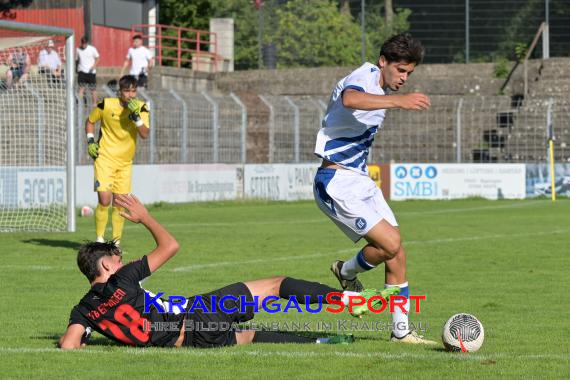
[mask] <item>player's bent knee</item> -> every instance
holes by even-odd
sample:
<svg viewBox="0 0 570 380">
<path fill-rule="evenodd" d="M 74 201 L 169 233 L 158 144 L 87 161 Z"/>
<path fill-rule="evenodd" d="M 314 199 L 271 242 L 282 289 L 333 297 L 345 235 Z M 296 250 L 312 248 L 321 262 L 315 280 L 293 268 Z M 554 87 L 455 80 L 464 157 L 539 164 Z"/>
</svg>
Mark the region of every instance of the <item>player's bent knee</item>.
<svg viewBox="0 0 570 380">
<path fill-rule="evenodd" d="M 382 244 L 377 243 L 373 243 L 372 246 L 378 250 L 378 256 L 379 256 L 385 259 L 392 259 L 397 256 L 402 249 L 401 243 L 400 242 L 400 238 L 398 237 Z"/>
<path fill-rule="evenodd" d="M 385 253 L 388 258 L 388 259 L 392 259 L 396 257 L 401 250 L 401 246 L 398 238 L 398 241 L 388 245 L 384 248 Z"/>
<path fill-rule="evenodd" d="M 109 207 L 112 201 L 112 198 L 111 193 L 103 192 L 99 192 L 98 195 L 98 203 L 104 207 Z"/>
</svg>

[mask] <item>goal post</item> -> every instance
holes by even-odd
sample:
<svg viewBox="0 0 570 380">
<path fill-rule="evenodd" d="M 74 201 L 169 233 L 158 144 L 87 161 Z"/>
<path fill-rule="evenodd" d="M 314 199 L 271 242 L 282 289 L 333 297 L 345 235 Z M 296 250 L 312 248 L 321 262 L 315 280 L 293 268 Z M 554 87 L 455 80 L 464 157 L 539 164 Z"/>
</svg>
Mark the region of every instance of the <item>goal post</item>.
<svg viewBox="0 0 570 380">
<path fill-rule="evenodd" d="M 0 232 L 27 231 L 61 231 L 76 232 L 75 200 L 75 135 L 74 54 L 75 44 L 74 31 L 70 29 L 0 20 L 0 120 Z M 51 51 L 56 52 L 62 62 L 59 69 L 50 68 L 56 60 Z"/>
</svg>

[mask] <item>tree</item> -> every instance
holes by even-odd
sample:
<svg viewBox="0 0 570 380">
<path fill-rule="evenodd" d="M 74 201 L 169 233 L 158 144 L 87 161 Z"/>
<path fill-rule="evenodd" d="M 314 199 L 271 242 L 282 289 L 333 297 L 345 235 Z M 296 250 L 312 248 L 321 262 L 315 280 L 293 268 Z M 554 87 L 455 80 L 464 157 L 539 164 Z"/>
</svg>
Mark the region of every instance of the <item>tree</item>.
<svg viewBox="0 0 570 380">
<path fill-rule="evenodd" d="M 392 0 L 385 0 L 385 17 L 386 23 L 389 27 L 392 22 L 394 17 L 393 7 L 393 3 Z"/>
<path fill-rule="evenodd" d="M 277 45 L 278 67 L 314 67 L 323 66 L 354 65 L 360 63 L 360 30 L 350 14 L 339 12 L 336 3 L 328 0 L 291 0 L 276 10 L 278 22 L 277 27 L 270 37 L 271 41 Z"/>
<path fill-rule="evenodd" d="M 237 70 L 254 69 L 258 68 L 259 56 L 259 43 L 258 36 L 259 30 L 260 12 L 264 12 L 265 24 L 269 25 L 272 21 L 267 19 L 267 8 L 272 6 L 273 1 L 269 0 L 265 0 L 259 10 L 255 6 L 255 2 L 250 0 L 212 0 L 212 7 L 214 8 L 213 17 L 230 17 L 234 19 L 234 65 Z"/>
<path fill-rule="evenodd" d="M 180 27 L 199 29 L 207 30 L 209 27 L 209 20 L 214 12 L 213 9 L 212 1 L 206 0 L 180 1 L 178 0 L 160 0 L 159 13 L 159 19 L 161 24 L 170 25 L 174 25 Z"/>
<path fill-rule="evenodd" d="M 367 59 L 371 62 L 376 62 L 381 45 L 392 35 L 402 33 L 408 31 L 410 26 L 408 20 L 412 10 L 399 8 L 393 13 L 391 22 L 387 22 L 388 12 L 386 12 L 383 4 L 377 2 L 368 7 L 365 16 L 365 23 L 367 38 Z M 385 12 L 385 18 L 381 15 Z"/>
<path fill-rule="evenodd" d="M 257 38 L 258 30 L 258 13 L 252 1 L 248 0 L 195 0 L 191 2 L 175 0 L 161 0 L 159 17 L 161 24 L 208 30 L 210 18 L 215 17 L 221 18 L 230 17 L 234 19 L 235 69 L 246 69 L 257 68 L 259 47 Z"/>
<path fill-rule="evenodd" d="M 339 9 L 341 13 L 345 13 L 350 14 L 350 7 L 349 0 L 340 0 L 339 5 Z"/>
<path fill-rule="evenodd" d="M 195 0 L 191 2 L 175 0 L 161 0 L 159 17 L 162 24 L 201 29 L 209 29 L 209 19 L 213 17 L 230 17 L 234 19 L 235 68 L 239 70 L 258 68 L 260 48 L 259 34 L 263 35 L 261 44 L 274 44 L 277 50 L 278 68 L 305 66 L 305 67 L 351 65 L 360 64 L 361 34 L 359 24 L 350 13 L 358 15 L 360 8 L 349 9 L 348 5 L 353 5 L 357 3 L 346 0 L 265 0 L 260 10 L 256 9 L 256 2 L 251 0 Z M 397 9 L 391 23 L 387 23 L 381 15 L 383 10 L 382 0 L 367 6 L 366 20 L 368 57 L 373 63 L 377 58 L 378 50 L 382 42 L 392 34 L 407 30 L 409 26 L 407 21 L 410 11 Z"/>
<path fill-rule="evenodd" d="M 519 43 L 523 43 L 532 38 L 532 36 L 536 30 L 528 30 L 528 23 L 532 16 L 540 11 L 544 5 L 544 0 L 529 0 L 525 5 L 519 8 L 505 27 L 504 31 L 501 35 L 501 40 L 499 43 L 497 51 L 492 55 L 496 55 L 500 57 L 511 58 L 515 55 L 515 48 Z M 539 28 L 537 24 L 535 28 Z"/>
</svg>

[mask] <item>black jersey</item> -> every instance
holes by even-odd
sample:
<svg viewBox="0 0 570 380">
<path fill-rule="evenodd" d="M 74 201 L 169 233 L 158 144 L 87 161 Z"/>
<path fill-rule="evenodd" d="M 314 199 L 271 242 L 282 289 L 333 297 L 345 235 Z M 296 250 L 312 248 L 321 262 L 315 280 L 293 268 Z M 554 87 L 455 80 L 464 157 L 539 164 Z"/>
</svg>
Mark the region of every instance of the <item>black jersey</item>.
<svg viewBox="0 0 570 380">
<path fill-rule="evenodd" d="M 96 283 L 90 290 L 72 310 L 70 317 L 69 324 L 82 324 L 88 331 L 92 329 L 115 341 L 133 346 L 173 346 L 179 336 L 179 331 L 152 331 L 149 323 L 162 322 L 177 322 L 179 329 L 185 314 L 159 313 L 154 305 L 150 305 L 148 313 L 144 313 L 144 306 L 145 292 L 138 283 L 151 274 L 146 256 L 143 256 L 140 260 L 127 264 L 110 277 L 106 283 Z"/>
</svg>

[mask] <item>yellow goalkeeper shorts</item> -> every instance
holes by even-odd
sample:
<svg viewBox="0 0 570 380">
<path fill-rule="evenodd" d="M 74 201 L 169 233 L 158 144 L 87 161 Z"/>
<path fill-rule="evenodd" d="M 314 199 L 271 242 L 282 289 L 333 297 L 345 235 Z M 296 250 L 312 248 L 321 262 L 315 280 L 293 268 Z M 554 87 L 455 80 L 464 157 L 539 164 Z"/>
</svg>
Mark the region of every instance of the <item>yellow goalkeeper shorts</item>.
<svg viewBox="0 0 570 380">
<path fill-rule="evenodd" d="M 115 194 L 127 194 L 131 192 L 132 182 L 132 164 L 120 164 L 107 160 L 100 156 L 95 160 L 94 167 L 94 174 L 95 178 L 94 185 L 94 191 L 99 192 L 103 192 L 110 191 Z"/>
</svg>

